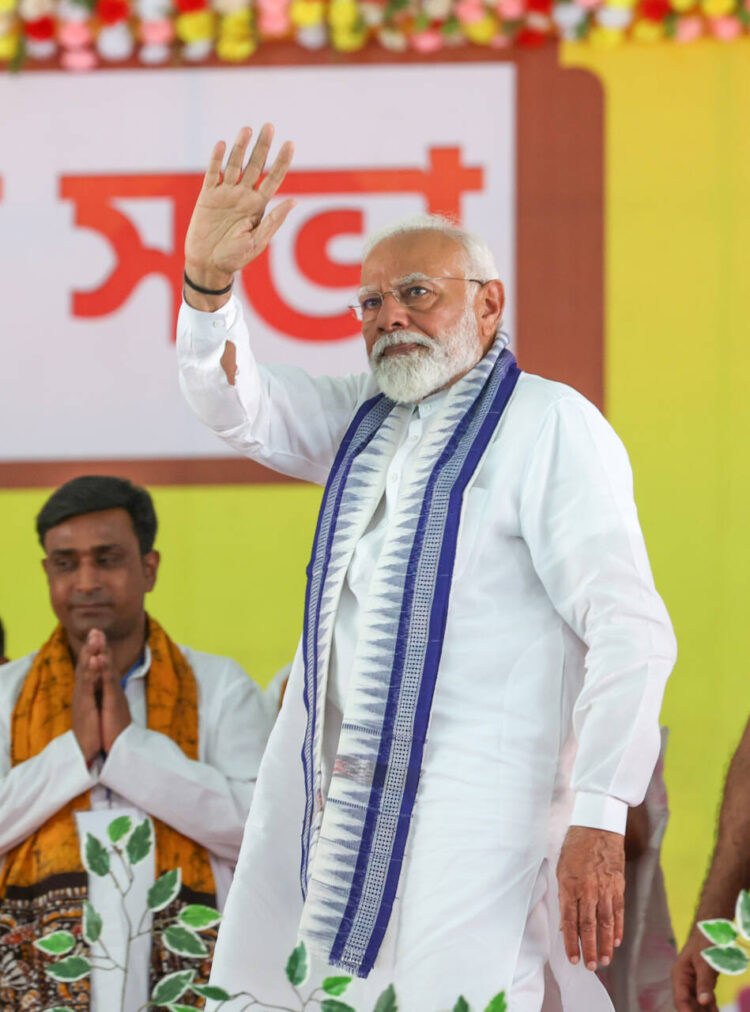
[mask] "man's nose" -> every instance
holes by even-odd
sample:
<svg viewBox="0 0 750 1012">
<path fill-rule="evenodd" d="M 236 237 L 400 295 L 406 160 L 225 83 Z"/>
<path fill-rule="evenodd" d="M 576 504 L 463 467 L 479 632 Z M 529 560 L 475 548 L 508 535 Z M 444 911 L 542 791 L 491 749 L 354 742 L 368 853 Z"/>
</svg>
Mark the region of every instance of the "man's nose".
<svg viewBox="0 0 750 1012">
<path fill-rule="evenodd" d="M 396 298 L 393 292 L 385 292 L 376 320 L 378 332 L 387 333 L 399 329 L 408 328 L 410 321 L 406 308 Z"/>
<path fill-rule="evenodd" d="M 97 566 L 90 562 L 84 561 L 77 567 L 76 578 L 77 589 L 82 592 L 87 593 L 91 592 L 99 588 L 100 582 L 99 570 Z"/>
</svg>

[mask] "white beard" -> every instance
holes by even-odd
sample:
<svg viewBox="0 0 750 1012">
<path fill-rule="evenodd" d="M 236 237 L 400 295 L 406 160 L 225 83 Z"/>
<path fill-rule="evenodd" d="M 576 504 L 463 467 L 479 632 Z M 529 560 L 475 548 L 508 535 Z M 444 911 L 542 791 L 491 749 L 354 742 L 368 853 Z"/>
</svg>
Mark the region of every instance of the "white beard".
<svg viewBox="0 0 750 1012">
<path fill-rule="evenodd" d="M 411 331 L 401 330 L 383 335 L 374 345 L 369 357 L 370 366 L 377 383 L 383 393 L 392 400 L 401 403 L 416 403 L 447 385 L 453 380 L 473 368 L 482 357 L 483 352 L 473 308 L 468 306 L 460 321 L 439 342 Z M 391 356 L 383 356 L 384 349 L 400 344 L 416 344 L 425 349 Z"/>
</svg>

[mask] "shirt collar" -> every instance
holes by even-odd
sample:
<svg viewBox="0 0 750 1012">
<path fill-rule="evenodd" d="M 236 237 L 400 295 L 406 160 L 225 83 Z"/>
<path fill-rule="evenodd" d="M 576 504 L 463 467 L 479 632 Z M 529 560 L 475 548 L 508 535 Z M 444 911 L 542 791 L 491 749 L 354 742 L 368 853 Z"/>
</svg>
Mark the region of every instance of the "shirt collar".
<svg viewBox="0 0 750 1012">
<path fill-rule="evenodd" d="M 131 678 L 140 678 L 146 675 L 151 665 L 151 653 L 149 645 L 146 644 L 142 654 L 138 661 L 128 670 L 121 680 L 123 688 L 127 685 Z"/>
</svg>

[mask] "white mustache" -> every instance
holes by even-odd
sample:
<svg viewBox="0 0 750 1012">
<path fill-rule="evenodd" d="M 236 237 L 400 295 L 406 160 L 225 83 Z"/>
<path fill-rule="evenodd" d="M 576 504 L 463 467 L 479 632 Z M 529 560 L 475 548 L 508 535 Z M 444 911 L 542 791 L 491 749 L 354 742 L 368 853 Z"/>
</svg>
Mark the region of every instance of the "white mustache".
<svg viewBox="0 0 750 1012">
<path fill-rule="evenodd" d="M 369 357 L 376 362 L 381 359 L 386 349 L 395 346 L 405 344 L 416 344 L 431 349 L 438 343 L 430 339 L 423 335 L 407 331 L 395 331 L 384 335 L 375 343 Z"/>
</svg>

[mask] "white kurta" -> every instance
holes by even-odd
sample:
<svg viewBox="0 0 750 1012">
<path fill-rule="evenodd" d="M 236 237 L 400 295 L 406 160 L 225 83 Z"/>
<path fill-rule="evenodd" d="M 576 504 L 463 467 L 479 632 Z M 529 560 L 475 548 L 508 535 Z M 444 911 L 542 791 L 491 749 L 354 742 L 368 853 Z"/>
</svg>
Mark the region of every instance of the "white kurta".
<svg viewBox="0 0 750 1012">
<path fill-rule="evenodd" d="M 118 737 L 103 764 L 98 759 L 89 771 L 72 730 L 54 739 L 40 754 L 12 768 L 10 764 L 10 720 L 33 659 L 32 654 L 4 666 L 0 680 L 0 855 L 7 853 L 73 798 L 90 789 L 92 810 L 76 814 L 81 840 L 88 831 L 105 841 L 108 823 L 122 813 L 141 821 L 148 812 L 207 848 L 215 881 L 218 906 L 224 906 L 272 719 L 260 689 L 233 660 L 180 647 L 196 678 L 199 710 L 199 760 L 190 760 L 169 737 L 146 728 L 145 678 L 152 660 L 147 646 L 143 663 L 130 675 L 125 690 L 133 721 Z M 121 900 L 109 878 L 89 877 L 89 898 L 104 919 L 103 939 L 114 959 L 123 962 L 125 940 Z M 143 936 L 131 951 L 126 1010 L 134 1012 L 148 1000 L 150 938 Z M 122 977 L 118 970 L 93 970 L 91 1012 L 119 1012 Z M 145 906 L 145 894 L 154 880 L 153 855 L 135 867 L 136 881 L 127 903 L 137 925 Z"/>
<path fill-rule="evenodd" d="M 502 987 L 520 996 L 531 976 L 525 956 L 547 952 L 560 970 L 560 989 L 593 1012 L 611 1005 L 585 968 L 565 966 L 559 938 L 540 936 L 528 915 L 536 900 L 555 907 L 554 864 L 561 840 L 550 832 L 550 807 L 562 748 L 572 733 L 578 738 L 571 823 L 623 833 L 628 806 L 641 802 L 659 751 L 658 715 L 665 683 L 675 659 L 675 641 L 666 611 L 654 587 L 633 499 L 631 470 L 622 444 L 596 408 L 567 386 L 523 373 L 464 500 L 447 626 L 420 781 L 396 903 L 374 971 L 347 993 L 347 1001 L 370 1001 L 392 980 L 407 1012 L 430 1012 L 451 1006 L 460 992 L 479 1009 Z M 177 340 L 183 393 L 197 414 L 235 449 L 283 473 L 323 484 L 356 407 L 377 391 L 371 375 L 315 379 L 292 367 L 257 367 L 237 301 L 206 315 L 183 305 Z M 294 944 L 302 906 L 298 879 L 303 793 L 298 734 L 303 673 L 298 652 L 279 721 L 269 742 L 214 964 L 214 978 L 232 990 L 249 989 L 266 1002 L 289 1000 L 282 976 L 285 957 Z M 440 393 L 412 408 L 393 456 L 382 461 L 386 491 L 351 559 L 338 607 L 328 688 L 324 761 L 332 755 L 363 603 L 413 453 L 442 404 Z M 228 337 L 237 345 L 237 384 L 230 387 L 219 362 Z M 535 1008 L 536 997 L 518 998 L 518 1010 Z"/>
</svg>

